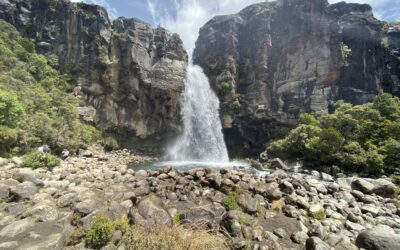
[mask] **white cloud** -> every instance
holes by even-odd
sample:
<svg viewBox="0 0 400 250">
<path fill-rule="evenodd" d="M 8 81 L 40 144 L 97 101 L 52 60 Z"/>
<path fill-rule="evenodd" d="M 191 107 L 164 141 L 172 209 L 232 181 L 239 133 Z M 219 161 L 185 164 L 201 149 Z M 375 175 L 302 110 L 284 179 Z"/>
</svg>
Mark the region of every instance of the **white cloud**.
<svg viewBox="0 0 400 250">
<path fill-rule="evenodd" d="M 158 9 L 155 0 L 147 0 L 149 11 L 152 15 L 155 23 L 160 25 L 175 33 L 178 33 L 182 39 L 187 49 L 193 49 L 197 38 L 199 29 L 208 21 L 212 18 L 217 15 L 232 14 L 237 12 L 247 6 L 259 2 L 263 2 L 260 0 L 173 0 L 173 13 L 169 12 L 165 9 Z"/>
<path fill-rule="evenodd" d="M 165 27 L 171 31 L 179 34 L 183 41 L 187 49 L 194 48 L 195 42 L 197 38 L 199 29 L 209 20 L 216 15 L 232 14 L 237 12 L 247 6 L 258 2 L 262 2 L 262 0 L 173 0 L 173 10 L 166 10 L 160 2 L 166 0 L 146 0 L 148 5 L 148 10 L 152 15 L 154 23 Z M 400 20 L 400 0 L 347 0 L 347 2 L 364 3 L 370 4 L 373 8 L 376 17 L 387 20 Z M 344 0 L 329 0 L 330 3 L 336 3 Z"/>
<path fill-rule="evenodd" d="M 118 17 L 118 13 L 117 9 L 113 7 L 105 0 L 69 0 L 72 2 L 83 2 L 91 4 L 94 4 L 102 6 L 106 8 L 109 16 L 112 19 L 114 19 Z"/>
</svg>

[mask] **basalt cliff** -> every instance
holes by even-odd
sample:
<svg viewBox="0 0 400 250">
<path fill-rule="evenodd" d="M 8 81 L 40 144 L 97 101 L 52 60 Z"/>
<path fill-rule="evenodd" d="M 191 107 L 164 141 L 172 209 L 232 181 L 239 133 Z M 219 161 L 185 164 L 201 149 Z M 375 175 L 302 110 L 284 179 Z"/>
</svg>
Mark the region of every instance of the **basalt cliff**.
<svg viewBox="0 0 400 250">
<path fill-rule="evenodd" d="M 187 62 L 187 56 L 181 40 L 178 35 L 170 33 L 161 27 L 153 28 L 142 20 L 121 18 L 110 20 L 105 9 L 99 6 L 80 3 L 73 3 L 66 0 L 53 1 L 45 0 L 32 1 L 8 0 L 0 0 L 0 18 L 4 19 L 14 25 L 24 36 L 29 38 L 35 43 L 37 51 L 50 56 L 54 55 L 58 56 L 59 71 L 72 75 L 81 86 L 83 95 L 90 104 L 94 106 L 97 112 L 96 119 L 102 128 L 134 131 L 137 137 L 144 138 L 169 132 L 176 132 L 180 128 L 179 102 L 180 93 L 183 89 Z"/>
<path fill-rule="evenodd" d="M 286 128 L 296 124 L 301 113 L 329 110 L 335 101 L 341 99 L 356 104 L 368 102 L 380 91 L 384 91 L 399 95 L 400 77 L 399 43 L 400 31 L 396 25 L 383 22 L 374 18 L 370 5 L 340 3 L 329 5 L 327 0 L 280 0 L 272 2 L 264 2 L 247 7 L 235 15 L 216 16 L 202 27 L 196 45 L 194 61 L 203 67 L 221 101 L 221 116 L 223 121 L 225 136 L 231 154 L 258 154 L 268 140 L 287 132 Z"/>
</svg>

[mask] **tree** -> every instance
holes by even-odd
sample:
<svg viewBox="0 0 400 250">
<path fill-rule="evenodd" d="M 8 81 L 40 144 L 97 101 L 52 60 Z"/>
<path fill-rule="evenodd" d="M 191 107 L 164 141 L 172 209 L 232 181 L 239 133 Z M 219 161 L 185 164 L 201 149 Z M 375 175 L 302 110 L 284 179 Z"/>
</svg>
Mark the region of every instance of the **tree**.
<svg viewBox="0 0 400 250">
<path fill-rule="evenodd" d="M 0 125 L 11 127 L 16 127 L 19 120 L 24 111 L 23 107 L 19 101 L 15 93 L 8 91 L 7 91 L 0 89 Z"/>
</svg>

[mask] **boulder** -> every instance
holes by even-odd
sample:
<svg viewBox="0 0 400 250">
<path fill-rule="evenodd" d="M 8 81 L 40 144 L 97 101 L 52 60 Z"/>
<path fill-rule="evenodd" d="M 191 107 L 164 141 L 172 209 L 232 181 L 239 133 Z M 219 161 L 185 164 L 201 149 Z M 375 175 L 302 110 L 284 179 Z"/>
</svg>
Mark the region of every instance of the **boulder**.
<svg viewBox="0 0 400 250">
<path fill-rule="evenodd" d="M 319 238 L 317 237 L 311 237 L 306 240 L 306 250 L 331 250 L 330 246 Z"/>
<path fill-rule="evenodd" d="M 16 198 L 21 199 L 28 199 L 32 197 L 38 190 L 38 189 L 34 183 L 28 181 L 24 181 L 26 182 L 21 183 L 16 186 L 11 187 L 11 195 L 14 195 Z"/>
<path fill-rule="evenodd" d="M 353 189 L 359 190 L 360 191 L 366 194 L 371 194 L 373 189 L 374 189 L 374 185 L 371 183 L 363 179 L 359 178 L 355 180 L 351 183 Z"/>
<path fill-rule="evenodd" d="M 242 209 L 246 212 L 252 214 L 256 213 L 258 210 L 259 203 L 257 199 L 253 198 L 250 194 L 246 192 L 246 193 L 239 194 L 236 199 L 237 202 Z"/>
<path fill-rule="evenodd" d="M 372 229 L 363 232 L 359 234 L 356 240 L 356 246 L 368 250 L 390 250 L 399 249 L 400 243 L 400 234 L 395 234 L 394 230 L 387 226 L 379 226 Z"/>
<path fill-rule="evenodd" d="M 373 181 L 374 187 L 372 190 L 372 193 L 384 197 L 390 197 L 388 198 L 394 197 L 398 189 L 398 188 L 396 185 L 389 181 L 384 179 L 378 179 Z"/>
<path fill-rule="evenodd" d="M 168 226 L 172 226 L 172 219 L 168 211 L 164 206 L 161 200 L 157 196 L 151 195 L 153 196 L 148 197 L 143 200 L 138 204 L 137 208 L 133 208 L 130 210 L 130 214 L 134 223 L 136 224 L 143 225 L 151 226 L 159 224 Z"/>
<path fill-rule="evenodd" d="M 10 194 L 10 187 L 6 185 L 0 183 L 0 201 L 1 201 L 8 198 Z"/>
<path fill-rule="evenodd" d="M 19 220 L 14 222 L 1 229 L 0 234 L 0 238 L 13 238 L 21 234 L 26 232 L 31 228 L 33 227 L 35 223 L 35 219 L 29 217 L 21 220 Z"/>
</svg>

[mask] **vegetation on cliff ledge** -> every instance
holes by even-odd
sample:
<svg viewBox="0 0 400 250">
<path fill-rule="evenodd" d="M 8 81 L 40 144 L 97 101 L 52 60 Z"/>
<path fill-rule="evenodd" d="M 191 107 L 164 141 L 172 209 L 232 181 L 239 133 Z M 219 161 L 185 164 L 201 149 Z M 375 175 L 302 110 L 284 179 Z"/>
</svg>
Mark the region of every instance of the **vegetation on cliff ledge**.
<svg viewBox="0 0 400 250">
<path fill-rule="evenodd" d="M 354 106 L 339 100 L 335 105 L 335 110 L 331 115 L 325 112 L 316 115 L 304 114 L 300 116 L 301 124 L 293 130 L 283 139 L 272 142 L 268 147 L 268 151 L 273 154 L 282 158 L 295 157 L 300 157 L 304 159 L 306 165 L 312 167 L 329 166 L 336 165 L 349 172 L 364 172 L 375 175 L 386 174 L 390 174 L 400 166 L 400 99 L 387 94 L 381 94 L 376 97 L 372 103 Z"/>
<path fill-rule="evenodd" d="M 33 43 L 29 40 L 20 36 L 14 27 L 5 21 L 0 20 L 0 146 L 0 156 L 6 156 L 29 152 L 32 148 L 45 143 L 49 144 L 53 150 L 57 151 L 63 148 L 74 150 L 94 140 L 100 134 L 94 127 L 81 123 L 76 108 L 80 100 L 71 94 L 73 84 L 67 76 L 59 74 L 59 72 L 50 66 L 51 64 L 45 56 L 36 53 Z"/>
</svg>

